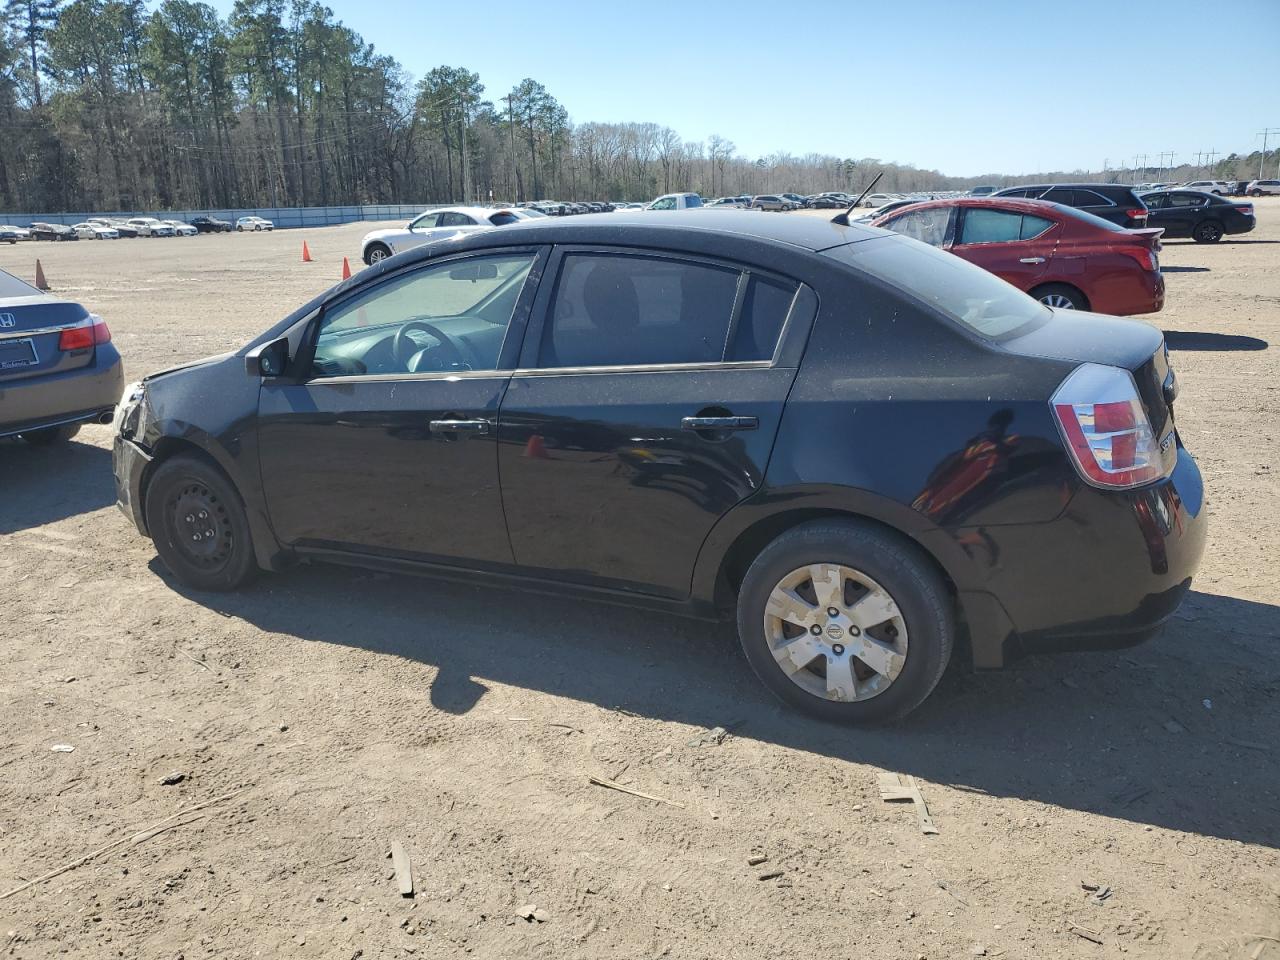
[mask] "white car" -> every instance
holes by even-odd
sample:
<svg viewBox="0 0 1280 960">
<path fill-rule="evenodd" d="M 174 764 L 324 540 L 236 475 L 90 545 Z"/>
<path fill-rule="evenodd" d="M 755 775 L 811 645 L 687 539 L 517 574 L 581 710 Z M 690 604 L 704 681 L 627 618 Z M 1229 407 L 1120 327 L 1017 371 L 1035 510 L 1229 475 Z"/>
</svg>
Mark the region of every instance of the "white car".
<svg viewBox="0 0 1280 960">
<path fill-rule="evenodd" d="M 1280 194 L 1280 180 L 1272 180 L 1259 179 L 1249 182 L 1246 188 L 1246 192 L 1249 196 L 1258 197 L 1265 195 L 1276 195 Z"/>
<path fill-rule="evenodd" d="M 32 236 L 31 232 L 28 228 L 24 228 L 13 225 L 6 225 L 0 224 L 0 230 L 14 233 L 19 240 L 31 240 Z"/>
<path fill-rule="evenodd" d="M 876 208 L 880 207 L 895 200 L 902 199 L 898 194 L 874 193 L 866 197 L 862 202 L 862 206 Z"/>
<path fill-rule="evenodd" d="M 185 222 L 174 220 L 164 220 L 163 223 L 173 227 L 176 236 L 197 236 L 199 231 L 193 226 Z"/>
<path fill-rule="evenodd" d="M 695 209 L 704 207 L 704 203 L 699 195 L 695 193 L 674 193 L 661 196 L 650 202 L 644 209 L 650 211 Z"/>
<path fill-rule="evenodd" d="M 237 231 L 241 232 L 248 231 L 270 231 L 274 229 L 274 225 L 272 221 L 256 216 L 248 216 L 237 219 L 235 227 Z"/>
<path fill-rule="evenodd" d="M 459 206 L 430 210 L 413 219 L 403 228 L 376 230 L 365 235 L 362 242 L 362 260 L 370 266 L 398 253 L 426 243 L 459 234 L 498 227 L 533 217 L 520 210 L 504 208 L 496 209 L 466 206 Z"/>
<path fill-rule="evenodd" d="M 83 222 L 74 225 L 72 228 L 80 239 L 118 239 L 120 235 L 116 229 L 92 222 Z"/>
<path fill-rule="evenodd" d="M 1221 196 L 1225 196 L 1230 194 L 1230 186 L 1226 181 L 1218 180 L 1196 180 L 1181 185 L 1176 189 L 1185 190 L 1200 191 L 1215 194 Z"/>
<path fill-rule="evenodd" d="M 159 237 L 174 236 L 174 231 L 172 227 L 155 218 L 140 217 L 128 219 L 127 223 L 138 231 L 139 236 L 148 237 Z"/>
</svg>

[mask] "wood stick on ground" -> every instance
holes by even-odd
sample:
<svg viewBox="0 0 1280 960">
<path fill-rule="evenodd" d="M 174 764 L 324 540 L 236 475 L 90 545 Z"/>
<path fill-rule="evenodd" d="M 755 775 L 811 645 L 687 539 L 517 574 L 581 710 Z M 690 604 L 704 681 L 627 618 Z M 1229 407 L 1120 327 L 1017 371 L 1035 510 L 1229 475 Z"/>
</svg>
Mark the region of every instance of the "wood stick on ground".
<svg viewBox="0 0 1280 960">
<path fill-rule="evenodd" d="M 140 843 L 170 828 L 180 826 L 193 821 L 189 820 L 176 825 L 172 821 L 204 808 L 227 801 L 242 793 L 245 787 L 230 793 L 184 808 L 148 827 L 107 844 L 64 865 L 39 876 L 0 895 L 1 901 L 85 864 L 105 853 L 122 845 Z"/>
<path fill-rule="evenodd" d="M 199 666 L 206 671 L 210 671 L 211 669 L 208 665 L 183 649 L 175 644 L 174 649 L 188 659 Z"/>
<path fill-rule="evenodd" d="M 641 798 L 685 809 L 685 805 L 679 802 L 635 790 L 612 781 L 590 776 L 588 780 L 591 784 L 615 790 Z"/>
</svg>

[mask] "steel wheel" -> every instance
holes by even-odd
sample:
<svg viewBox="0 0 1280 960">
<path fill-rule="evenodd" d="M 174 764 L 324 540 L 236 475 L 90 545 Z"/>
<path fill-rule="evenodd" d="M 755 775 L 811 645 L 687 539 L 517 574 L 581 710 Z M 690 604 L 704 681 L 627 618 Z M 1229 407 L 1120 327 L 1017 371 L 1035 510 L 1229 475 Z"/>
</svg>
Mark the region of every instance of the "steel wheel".
<svg viewBox="0 0 1280 960">
<path fill-rule="evenodd" d="M 219 569 L 226 565 L 234 547 L 232 527 L 226 507 L 218 496 L 203 483 L 191 482 L 176 491 L 168 501 L 165 517 L 171 542 L 180 549 L 186 560 L 197 567 L 211 571 Z"/>
<path fill-rule="evenodd" d="M 908 644 L 907 626 L 897 602 L 879 583 L 861 571 L 841 564 L 811 564 L 794 570 L 779 581 L 768 598 L 764 619 L 765 636 L 775 661 L 791 681 L 807 693 L 826 700 L 842 702 L 866 701 L 884 692 L 896 680 L 904 666 Z"/>
</svg>

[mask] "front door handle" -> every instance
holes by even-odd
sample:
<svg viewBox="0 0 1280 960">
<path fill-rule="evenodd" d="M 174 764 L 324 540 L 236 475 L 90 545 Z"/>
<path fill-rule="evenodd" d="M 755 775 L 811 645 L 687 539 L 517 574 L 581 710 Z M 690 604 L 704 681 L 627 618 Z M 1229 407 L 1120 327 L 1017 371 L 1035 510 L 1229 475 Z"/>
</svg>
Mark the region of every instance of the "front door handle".
<svg viewBox="0 0 1280 960">
<path fill-rule="evenodd" d="M 716 432 L 746 430 L 753 430 L 758 428 L 759 424 L 758 418 L 753 416 L 692 416 L 682 418 L 681 425 L 683 429 L 694 431 L 712 431 Z"/>
<path fill-rule="evenodd" d="M 1045 262 L 1047 258 L 1041 257 L 1029 257 L 1025 258 L 1021 258 L 1019 262 L 1023 264 L 1031 264 L 1029 265 L 1041 264 Z"/>
<path fill-rule="evenodd" d="M 488 434 L 490 429 L 490 421 L 482 419 L 472 420 L 434 420 L 430 421 L 430 429 L 432 433 L 459 433 Z"/>
</svg>

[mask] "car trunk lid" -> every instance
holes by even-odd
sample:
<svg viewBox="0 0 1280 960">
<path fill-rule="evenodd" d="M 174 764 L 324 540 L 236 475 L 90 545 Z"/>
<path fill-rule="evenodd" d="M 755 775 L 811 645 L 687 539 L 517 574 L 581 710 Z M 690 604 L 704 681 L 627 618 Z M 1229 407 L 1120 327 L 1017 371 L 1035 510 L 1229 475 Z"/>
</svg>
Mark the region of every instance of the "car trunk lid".
<svg viewBox="0 0 1280 960">
<path fill-rule="evenodd" d="M 63 330 L 92 326 L 92 317 L 80 304 L 51 297 L 5 274 L 0 274 L 0 381 L 9 381 L 82 367 L 92 362 L 95 350 L 90 336 L 88 346 L 63 351 L 59 346 Z M 18 296 L 7 295 L 15 292 L 22 294 Z"/>
</svg>

